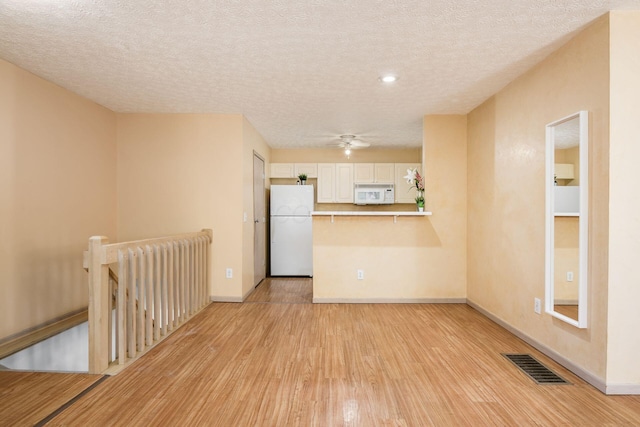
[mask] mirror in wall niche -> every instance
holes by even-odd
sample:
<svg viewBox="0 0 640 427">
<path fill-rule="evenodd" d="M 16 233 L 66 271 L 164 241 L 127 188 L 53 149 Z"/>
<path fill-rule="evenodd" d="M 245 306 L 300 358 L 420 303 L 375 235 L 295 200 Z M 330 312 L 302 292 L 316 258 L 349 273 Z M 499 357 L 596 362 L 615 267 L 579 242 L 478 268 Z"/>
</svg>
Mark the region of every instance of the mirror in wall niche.
<svg viewBox="0 0 640 427">
<path fill-rule="evenodd" d="M 580 328 L 587 328 L 587 295 L 588 279 L 587 275 L 588 219 L 588 111 L 581 111 L 546 125 L 546 272 L 545 311 L 555 317 Z"/>
</svg>

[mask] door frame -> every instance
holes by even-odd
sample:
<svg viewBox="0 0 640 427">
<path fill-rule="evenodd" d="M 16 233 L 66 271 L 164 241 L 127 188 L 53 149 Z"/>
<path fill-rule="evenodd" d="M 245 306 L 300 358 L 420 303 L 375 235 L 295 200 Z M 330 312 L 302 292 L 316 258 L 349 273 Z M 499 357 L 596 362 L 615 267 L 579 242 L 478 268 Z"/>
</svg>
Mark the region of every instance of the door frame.
<svg viewBox="0 0 640 427">
<path fill-rule="evenodd" d="M 261 155 L 254 150 L 253 153 L 253 228 L 254 232 L 253 247 L 253 268 L 254 266 L 253 283 L 254 287 L 258 286 L 267 276 L 268 241 L 267 238 L 267 215 L 268 207 L 267 203 L 266 176 L 266 161 Z M 261 185 L 260 189 L 256 189 L 256 158 L 262 162 L 262 170 Z M 261 218 L 257 214 L 256 210 L 257 190 L 262 195 L 263 214 Z M 259 229 L 258 224 L 262 224 L 262 239 L 263 247 L 261 253 L 257 246 Z M 263 267 L 260 271 L 256 271 L 259 259 L 262 253 L 262 263 Z"/>
</svg>

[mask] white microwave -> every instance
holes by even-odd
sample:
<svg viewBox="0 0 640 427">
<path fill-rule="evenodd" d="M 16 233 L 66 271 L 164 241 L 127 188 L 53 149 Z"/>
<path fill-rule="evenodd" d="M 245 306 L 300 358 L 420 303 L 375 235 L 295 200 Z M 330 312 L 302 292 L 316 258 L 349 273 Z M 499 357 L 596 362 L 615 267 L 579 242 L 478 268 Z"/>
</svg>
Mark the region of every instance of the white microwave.
<svg viewBox="0 0 640 427">
<path fill-rule="evenodd" d="M 359 205 L 386 204 L 394 204 L 394 184 L 354 184 L 354 204 Z"/>
</svg>

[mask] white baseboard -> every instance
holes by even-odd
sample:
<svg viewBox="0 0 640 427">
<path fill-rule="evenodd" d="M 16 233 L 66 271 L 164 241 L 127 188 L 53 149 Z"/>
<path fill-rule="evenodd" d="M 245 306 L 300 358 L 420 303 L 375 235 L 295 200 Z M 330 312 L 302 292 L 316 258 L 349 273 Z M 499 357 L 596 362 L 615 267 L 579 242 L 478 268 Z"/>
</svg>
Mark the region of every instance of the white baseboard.
<svg viewBox="0 0 640 427">
<path fill-rule="evenodd" d="M 467 304 L 485 316 L 527 343 L 572 372 L 605 394 L 613 394 L 608 391 L 608 387 L 603 379 L 575 364 L 571 361 L 545 345 L 537 341 L 494 315 L 472 301 L 467 300 Z"/>
<path fill-rule="evenodd" d="M 466 298 L 323 298 L 313 297 L 313 303 L 332 303 L 365 304 L 463 304 L 467 302 Z"/>
<path fill-rule="evenodd" d="M 241 297 L 220 296 L 210 296 L 210 300 L 213 302 L 228 302 L 239 303 L 243 302 L 243 298 Z"/>
<path fill-rule="evenodd" d="M 640 384 L 608 384 L 606 387 L 606 395 L 640 395 Z"/>
</svg>

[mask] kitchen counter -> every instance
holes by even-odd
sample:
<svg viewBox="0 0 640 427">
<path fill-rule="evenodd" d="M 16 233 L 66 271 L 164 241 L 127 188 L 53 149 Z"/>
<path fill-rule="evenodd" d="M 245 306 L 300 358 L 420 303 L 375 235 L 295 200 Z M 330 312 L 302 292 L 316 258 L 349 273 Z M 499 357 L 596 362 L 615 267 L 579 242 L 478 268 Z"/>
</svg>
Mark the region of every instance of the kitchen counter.
<svg viewBox="0 0 640 427">
<path fill-rule="evenodd" d="M 432 215 L 432 212 L 428 211 L 423 212 L 413 211 L 315 211 L 311 212 L 311 216 L 428 216 Z"/>
<path fill-rule="evenodd" d="M 423 217 L 432 215 L 432 212 L 428 211 L 423 212 L 413 211 L 315 211 L 311 212 L 311 216 L 330 216 L 333 223 L 335 216 L 356 216 L 369 217 L 373 216 L 380 217 L 394 217 L 394 223 L 397 219 L 397 217 Z"/>
</svg>

